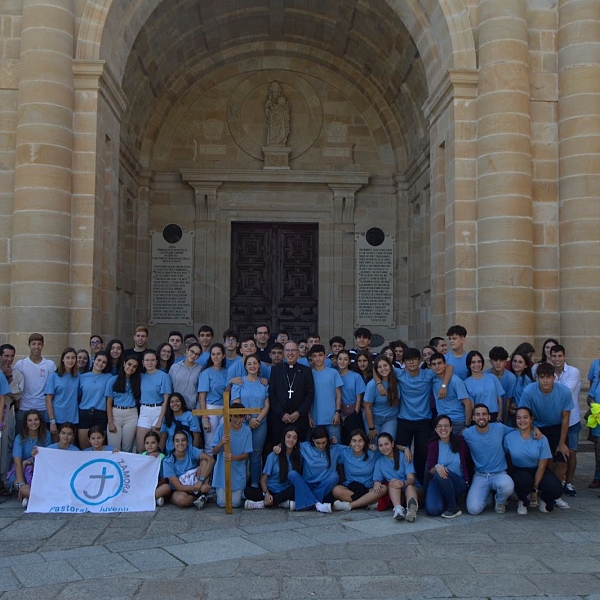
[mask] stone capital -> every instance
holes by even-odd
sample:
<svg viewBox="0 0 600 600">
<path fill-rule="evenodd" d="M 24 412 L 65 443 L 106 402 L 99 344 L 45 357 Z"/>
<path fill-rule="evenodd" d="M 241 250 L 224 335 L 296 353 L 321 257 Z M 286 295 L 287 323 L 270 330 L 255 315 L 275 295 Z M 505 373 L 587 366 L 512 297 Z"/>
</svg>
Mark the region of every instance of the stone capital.
<svg viewBox="0 0 600 600">
<path fill-rule="evenodd" d="M 354 223 L 354 215 L 355 195 L 357 191 L 363 187 L 362 184 L 327 184 L 333 193 L 334 223 Z"/>
<path fill-rule="evenodd" d="M 218 195 L 218 190 L 223 184 L 223 182 L 205 182 L 192 180 L 186 182 L 195 190 L 196 210 L 196 222 L 205 221 L 214 221 L 215 217 Z"/>
<path fill-rule="evenodd" d="M 423 112 L 426 119 L 429 119 L 430 125 L 434 124 L 448 106 L 454 100 L 475 100 L 477 96 L 479 74 L 477 70 L 449 70 L 444 77 L 438 84 L 423 106 Z"/>
</svg>

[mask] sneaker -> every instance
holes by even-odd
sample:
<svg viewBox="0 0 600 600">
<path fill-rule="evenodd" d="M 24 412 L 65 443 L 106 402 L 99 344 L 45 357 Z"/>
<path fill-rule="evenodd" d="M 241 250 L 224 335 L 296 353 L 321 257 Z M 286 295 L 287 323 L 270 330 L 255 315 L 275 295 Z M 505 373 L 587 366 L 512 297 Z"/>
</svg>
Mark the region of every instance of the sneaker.
<svg viewBox="0 0 600 600">
<path fill-rule="evenodd" d="M 156 499 L 156 505 L 157 507 L 161 507 L 164 506 L 164 498 L 162 497 L 160 497 Z"/>
<path fill-rule="evenodd" d="M 193 502 L 193 505 L 199 510 L 201 510 L 205 505 L 207 501 L 207 499 L 206 495 L 202 494 Z"/>
<path fill-rule="evenodd" d="M 528 514 L 528 510 L 526 506 L 525 507 L 524 502 L 519 500 L 518 502 L 517 513 L 517 514 L 522 515 L 526 515 Z"/>
<path fill-rule="evenodd" d="M 399 505 L 394 508 L 393 513 L 393 517 L 394 519 L 399 521 L 404 520 L 406 516 L 406 512 L 404 508 Z"/>
<path fill-rule="evenodd" d="M 279 507 L 285 509 L 289 509 L 290 507 L 290 500 L 288 500 L 283 502 L 278 505 Z"/>
<path fill-rule="evenodd" d="M 23 498 L 22 502 L 21 503 L 23 508 L 27 508 L 28 504 L 28 498 Z"/>
<path fill-rule="evenodd" d="M 549 513 L 549 512 L 546 507 L 546 502 L 540 498 L 538 502 L 539 503 L 538 508 L 539 512 L 544 513 Z"/>
<path fill-rule="evenodd" d="M 571 483 L 566 483 L 564 487 L 564 493 L 569 496 L 573 497 L 577 495 L 577 493 L 574 487 Z"/>
<path fill-rule="evenodd" d="M 527 497 L 529 501 L 529 505 L 527 505 L 531 508 L 537 508 L 539 504 L 538 500 L 531 501 L 531 495 L 528 495 Z M 538 497 L 539 499 L 539 496 Z"/>
<path fill-rule="evenodd" d="M 367 510 L 377 510 L 378 506 L 378 501 L 367 506 Z"/>
<path fill-rule="evenodd" d="M 496 502 L 495 505 L 495 512 L 499 514 L 502 514 L 506 512 L 506 506 L 504 503 L 500 503 Z"/>
<path fill-rule="evenodd" d="M 416 520 L 418 508 L 418 503 L 414 498 L 410 498 L 407 505 L 407 509 L 406 520 L 409 522 L 413 522 Z"/>
<path fill-rule="evenodd" d="M 289 510 L 291 511 L 295 511 L 295 507 L 296 507 L 295 501 L 291 500 L 289 502 Z"/>
<path fill-rule="evenodd" d="M 462 512 L 458 507 L 454 509 L 449 509 L 445 511 L 441 514 L 441 517 L 447 519 L 451 519 L 462 515 Z"/>
<path fill-rule="evenodd" d="M 256 509 L 263 509 L 264 507 L 264 501 L 256 501 L 246 500 L 244 506 L 244 508 L 249 510 Z"/>
<path fill-rule="evenodd" d="M 335 500 L 333 504 L 333 509 L 337 511 L 350 511 L 352 508 L 350 502 Z"/>
<path fill-rule="evenodd" d="M 323 503 L 317 502 L 315 506 L 315 507 L 318 512 L 325 513 L 332 513 L 332 508 L 330 503 Z"/>
<path fill-rule="evenodd" d="M 559 498 L 555 500 L 555 506 L 560 509 L 569 509 L 570 507 L 570 505 L 565 501 L 561 499 L 563 498 Z"/>
<path fill-rule="evenodd" d="M 588 486 L 588 488 L 592 489 L 596 489 L 600 488 L 600 480 L 596 479 L 594 479 Z"/>
</svg>

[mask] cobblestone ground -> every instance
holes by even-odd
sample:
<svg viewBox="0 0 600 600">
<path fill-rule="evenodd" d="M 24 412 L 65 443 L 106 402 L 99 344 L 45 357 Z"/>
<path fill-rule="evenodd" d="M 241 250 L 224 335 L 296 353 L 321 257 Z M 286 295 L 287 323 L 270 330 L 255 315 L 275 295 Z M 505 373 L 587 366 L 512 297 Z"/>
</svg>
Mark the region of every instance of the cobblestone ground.
<svg viewBox="0 0 600 600">
<path fill-rule="evenodd" d="M 281 509 L 253 511 L 235 510 L 231 517 L 212 504 L 201 512 L 165 506 L 154 513 L 59 516 L 25 514 L 14 498 L 0 505 L 0 591 L 3 599 L 57 599 L 179 598 L 224 599 L 367 598 L 535 598 L 539 597 L 600 599 L 600 500 L 596 492 L 587 488 L 594 465 L 593 454 L 580 454 L 576 498 L 568 499 L 572 508 L 545 515 L 533 510 L 526 516 L 517 516 L 515 502 L 503 516 L 488 511 L 477 517 L 463 516 L 450 521 L 426 517 L 422 510 L 414 524 L 392 521 L 391 512 L 356 511 L 329 515 L 291 512 Z"/>
</svg>

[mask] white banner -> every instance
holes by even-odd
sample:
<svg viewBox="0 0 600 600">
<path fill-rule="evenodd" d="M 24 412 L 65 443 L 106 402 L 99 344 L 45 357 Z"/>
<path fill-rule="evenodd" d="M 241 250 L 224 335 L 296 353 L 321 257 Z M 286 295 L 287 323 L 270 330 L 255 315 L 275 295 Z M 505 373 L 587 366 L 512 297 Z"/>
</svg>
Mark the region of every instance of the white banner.
<svg viewBox="0 0 600 600">
<path fill-rule="evenodd" d="M 39 448 L 36 457 L 30 497 L 26 513 L 59 513 L 72 514 L 89 512 L 100 513 L 155 511 L 155 501 L 154 494 L 158 479 L 160 459 L 123 452 L 80 452 L 43 448 Z"/>
</svg>

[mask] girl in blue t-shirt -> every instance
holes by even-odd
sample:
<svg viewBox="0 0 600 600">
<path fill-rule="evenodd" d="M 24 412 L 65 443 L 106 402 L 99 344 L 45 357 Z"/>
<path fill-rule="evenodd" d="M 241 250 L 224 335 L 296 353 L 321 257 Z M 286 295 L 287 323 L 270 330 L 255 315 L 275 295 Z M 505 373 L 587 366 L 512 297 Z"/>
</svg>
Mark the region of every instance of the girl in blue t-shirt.
<svg viewBox="0 0 600 600">
<path fill-rule="evenodd" d="M 365 414 L 365 419 L 368 429 L 369 440 L 374 440 L 380 432 L 388 432 L 394 439 L 396 435 L 400 398 L 400 393 L 396 375 L 388 358 L 384 356 L 378 356 L 375 361 L 374 367 L 381 381 L 378 383 L 374 378 L 367 384 L 363 403 Z M 381 383 L 387 395 L 381 395 L 378 388 Z"/>
<path fill-rule="evenodd" d="M 154 431 L 148 431 L 144 438 L 144 443 L 145 451 L 140 455 L 145 456 L 149 456 L 161 461 L 161 466 L 159 471 L 158 482 L 155 491 L 156 506 L 160 507 L 164 505 L 165 499 L 169 498 L 171 494 L 171 488 L 169 484 L 168 479 L 164 477 L 162 463 L 166 455 L 160 452 L 159 443 L 160 441 L 158 433 Z"/>
<path fill-rule="evenodd" d="M 349 369 L 351 360 L 350 353 L 346 350 L 341 350 L 338 354 L 337 358 L 338 372 L 344 384 L 342 388 L 342 404 L 341 408 L 342 430 L 342 437 L 341 442 L 347 446 L 350 442 L 351 433 L 356 429 L 360 429 L 364 428 L 362 412 L 362 401 L 366 387 L 363 378 L 357 373 Z"/>
<path fill-rule="evenodd" d="M 201 440 L 200 429 L 197 419 L 188 408 L 181 393 L 174 392 L 169 397 L 164 418 L 160 431 L 160 447 L 164 449 L 166 454 L 170 454 L 173 449 L 173 436 L 176 430 L 184 430 L 188 435 L 189 441 L 194 447 L 199 448 Z"/>
<path fill-rule="evenodd" d="M 210 355 L 204 368 L 200 375 L 198 383 L 198 397 L 201 411 L 214 406 L 223 407 L 223 394 L 228 383 L 228 379 L 224 346 L 219 343 L 211 345 Z M 202 417 L 202 426 L 204 433 L 204 449 L 207 454 L 212 453 L 212 441 L 217 427 L 222 421 L 222 417 L 218 415 L 207 415 Z"/>
<path fill-rule="evenodd" d="M 57 371 L 51 373 L 46 383 L 44 392 L 46 396 L 46 407 L 48 418 L 50 424 L 49 428 L 53 441 L 57 443 L 60 424 L 67 422 L 78 424 L 78 393 L 79 379 L 77 367 L 77 356 L 75 348 L 69 347 L 62 352 Z"/>
<path fill-rule="evenodd" d="M 88 431 L 88 438 L 89 446 L 83 451 L 104 451 L 116 453 L 119 449 L 106 444 L 106 429 L 100 426 L 94 425 Z"/>
<path fill-rule="evenodd" d="M 51 449 L 57 449 L 71 451 L 79 451 L 79 448 L 72 443 L 75 437 L 76 425 L 70 422 L 66 422 L 61 424 L 58 434 L 59 441 L 48 446 Z M 34 448 L 33 454 L 36 455 L 36 448 Z"/>
<path fill-rule="evenodd" d="M 351 432 L 350 447 L 344 447 L 338 458 L 338 463 L 344 466 L 344 482 L 335 486 L 332 493 L 336 499 L 332 506 L 334 510 L 346 511 L 358 508 L 366 507 L 378 502 L 386 493 L 382 486 L 376 493 L 373 487 L 373 476 L 376 459 L 376 454 L 368 449 L 369 441 L 367 435 L 362 429 L 357 429 Z"/>
<path fill-rule="evenodd" d="M 477 404 L 485 404 L 489 410 L 491 422 L 500 421 L 503 414 L 503 396 L 505 392 L 497 377 L 491 373 L 487 373 L 483 371 L 485 361 L 483 355 L 474 349 L 467 354 L 466 361 L 468 376 L 464 381 L 465 387 L 474 405 Z"/>
</svg>

